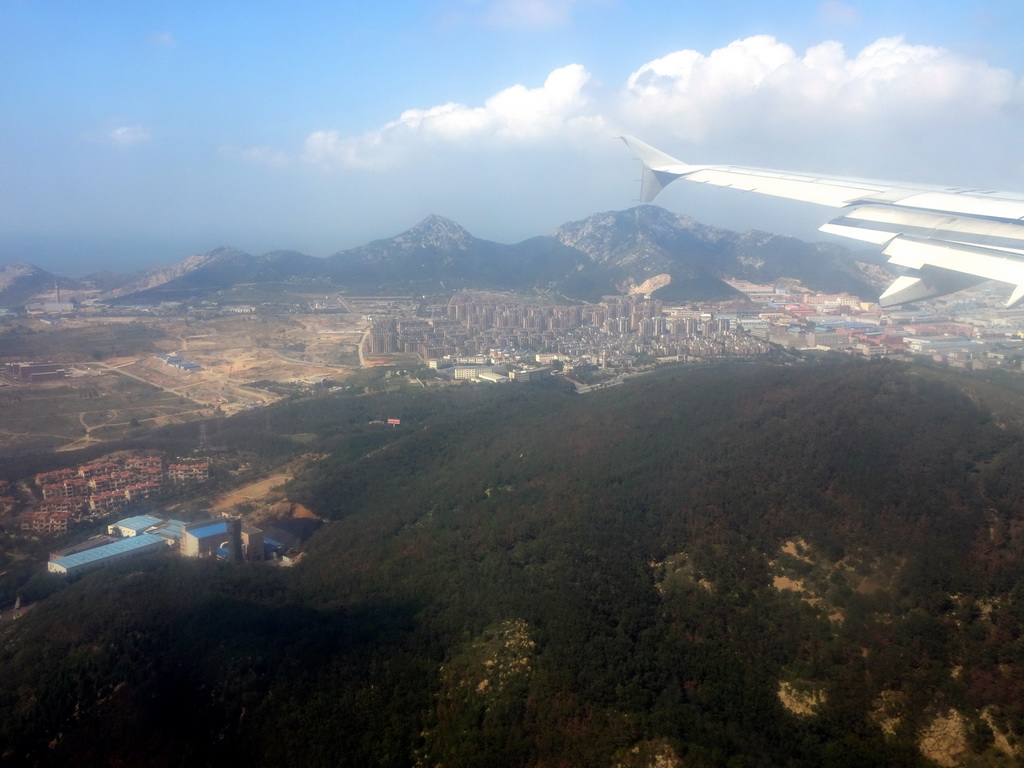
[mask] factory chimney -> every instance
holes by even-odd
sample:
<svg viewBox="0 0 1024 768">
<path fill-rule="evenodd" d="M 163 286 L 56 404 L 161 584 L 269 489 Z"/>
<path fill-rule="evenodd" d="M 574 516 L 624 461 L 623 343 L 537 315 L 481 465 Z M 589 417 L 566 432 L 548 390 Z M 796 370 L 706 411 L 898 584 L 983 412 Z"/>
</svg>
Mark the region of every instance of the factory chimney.
<svg viewBox="0 0 1024 768">
<path fill-rule="evenodd" d="M 231 551 L 230 556 L 231 562 L 241 562 L 245 559 L 242 544 L 241 528 L 242 522 L 240 517 L 228 517 L 227 524 Z"/>
</svg>

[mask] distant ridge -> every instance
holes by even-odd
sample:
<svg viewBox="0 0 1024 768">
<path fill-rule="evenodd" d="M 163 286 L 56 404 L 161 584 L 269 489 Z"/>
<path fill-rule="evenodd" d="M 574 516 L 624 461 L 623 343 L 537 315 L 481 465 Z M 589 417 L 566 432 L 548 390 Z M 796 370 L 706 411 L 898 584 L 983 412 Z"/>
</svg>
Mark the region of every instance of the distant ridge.
<svg viewBox="0 0 1024 768">
<path fill-rule="evenodd" d="M 737 277 L 766 282 L 790 276 L 822 290 L 871 294 L 878 289 L 865 266 L 857 262 L 846 248 L 824 243 L 811 244 L 792 238 L 754 231 L 742 234 L 709 226 L 650 204 L 623 211 L 602 212 L 561 226 L 551 235 L 533 238 L 514 245 L 504 245 L 475 238 L 456 222 L 434 215 L 401 234 L 329 256 L 330 274 L 337 282 L 361 284 L 368 289 L 481 287 L 511 289 L 548 288 L 573 298 L 590 299 L 603 294 L 622 293 L 655 277 L 654 285 L 663 284 L 658 296 L 682 299 L 706 299 L 734 295 L 721 278 Z"/>
<path fill-rule="evenodd" d="M 400 234 L 335 253 L 324 260 L 293 251 L 275 251 L 258 257 L 227 246 L 189 257 L 174 265 L 131 275 L 120 281 L 108 273 L 98 276 L 106 301 L 147 304 L 200 299 L 241 286 L 262 286 L 273 292 L 288 284 L 327 287 L 366 294 L 405 293 L 435 293 L 467 288 L 519 291 L 552 291 L 572 299 L 593 300 L 602 295 L 635 291 L 642 285 L 668 300 L 702 300 L 736 295 L 721 279 L 731 277 L 770 282 L 785 277 L 798 279 L 811 288 L 871 296 L 879 290 L 878 266 L 859 262 L 849 250 L 837 245 L 814 243 L 757 231 L 741 233 L 709 226 L 648 204 L 623 211 L 604 212 L 562 225 L 552 233 L 509 245 L 477 238 L 453 220 L 434 214 Z M 0 273 L 11 275 L 0 287 L 0 306 L 15 308 L 52 283 L 56 277 L 28 265 L 12 265 Z"/>
<path fill-rule="evenodd" d="M 336 282 L 358 285 L 361 290 L 388 292 L 397 290 L 433 292 L 469 287 L 503 290 L 525 290 L 556 287 L 588 266 L 588 259 L 575 249 L 565 247 L 550 238 L 538 237 L 511 246 L 476 238 L 454 221 L 433 214 L 410 229 L 396 236 L 337 253 L 327 259 L 330 274 Z"/>
<path fill-rule="evenodd" d="M 708 298 L 732 294 L 720 279 L 730 277 L 769 282 L 785 277 L 794 278 L 821 290 L 869 295 L 878 288 L 846 248 L 824 243 L 809 243 L 793 238 L 753 230 L 741 233 L 702 224 L 687 216 L 674 214 L 658 206 L 644 205 L 625 210 L 599 213 L 582 220 L 563 224 L 553 235 L 563 244 L 581 251 L 605 268 L 611 281 L 622 291 L 658 275 L 669 275 L 672 281 L 657 295 L 678 298 Z"/>
<path fill-rule="evenodd" d="M 41 293 L 52 291 L 56 286 L 62 289 L 79 289 L 85 286 L 79 281 L 56 275 L 31 265 L 23 263 L 15 263 L 10 265 L 0 266 L 0 307 L 16 307 L 24 304 Z"/>
</svg>

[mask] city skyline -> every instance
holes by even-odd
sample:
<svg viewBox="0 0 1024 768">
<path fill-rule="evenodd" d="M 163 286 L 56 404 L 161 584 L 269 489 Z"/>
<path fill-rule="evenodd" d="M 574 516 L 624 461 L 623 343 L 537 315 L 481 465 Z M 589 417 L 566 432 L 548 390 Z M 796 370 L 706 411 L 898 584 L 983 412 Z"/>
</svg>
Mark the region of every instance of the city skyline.
<svg viewBox="0 0 1024 768">
<path fill-rule="evenodd" d="M 142 8 L 25 2 L 0 4 L 5 119 L 0 127 L 0 265 L 22 260 L 73 276 L 105 268 L 123 271 L 170 263 L 226 244 L 254 253 L 289 248 L 320 256 L 398 233 L 433 212 L 457 220 L 478 237 L 512 244 L 568 221 L 635 204 L 639 165 L 614 137 L 628 132 L 692 162 L 741 163 L 913 181 L 1024 190 L 1021 130 L 1024 60 L 1012 35 L 1024 19 L 1024 9 L 1007 2 L 798 2 L 781 10 L 742 0 L 710 9 L 689 3 L 672 8 L 598 0 L 447 1 L 373 9 L 315 1 L 284 8 L 161 2 Z M 799 207 L 702 190 L 671 189 L 658 203 L 711 224 L 739 229 L 754 226 L 811 238 L 821 216 Z"/>
</svg>

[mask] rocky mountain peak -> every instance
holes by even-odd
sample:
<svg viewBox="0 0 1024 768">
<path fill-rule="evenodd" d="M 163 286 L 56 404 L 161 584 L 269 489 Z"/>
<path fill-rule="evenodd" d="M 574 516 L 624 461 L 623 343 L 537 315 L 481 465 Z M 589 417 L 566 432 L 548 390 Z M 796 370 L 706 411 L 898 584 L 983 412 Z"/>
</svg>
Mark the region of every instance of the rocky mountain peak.
<svg viewBox="0 0 1024 768">
<path fill-rule="evenodd" d="M 395 238 L 394 241 L 406 247 L 433 248 L 448 250 L 468 250 L 474 240 L 473 236 L 459 224 L 440 215 L 432 214 L 415 226 Z"/>
<path fill-rule="evenodd" d="M 658 206 L 645 205 L 622 211 L 611 211 L 595 214 L 585 219 L 565 224 L 552 234 L 562 244 L 580 250 L 597 262 L 618 261 L 631 261 L 656 255 L 663 255 L 666 250 L 675 250 L 675 242 L 683 235 L 699 241 L 717 240 L 721 233 L 713 228 L 703 225 L 688 217 L 674 214 Z"/>
<path fill-rule="evenodd" d="M 653 228 L 658 229 L 701 228 L 705 226 L 684 215 L 678 215 L 656 205 L 642 205 L 622 211 L 607 211 L 594 214 L 584 219 L 564 224 L 555 231 L 554 236 L 561 238 L 571 237 L 574 233 L 584 230 L 594 231 L 608 229 L 614 229 L 620 231 L 645 231 Z"/>
</svg>

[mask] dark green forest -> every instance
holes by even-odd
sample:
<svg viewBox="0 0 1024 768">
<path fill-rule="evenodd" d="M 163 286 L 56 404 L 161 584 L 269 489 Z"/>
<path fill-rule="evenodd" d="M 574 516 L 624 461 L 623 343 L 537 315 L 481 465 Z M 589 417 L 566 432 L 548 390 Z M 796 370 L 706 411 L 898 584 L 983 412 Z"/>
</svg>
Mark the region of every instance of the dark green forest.
<svg viewBox="0 0 1024 768">
<path fill-rule="evenodd" d="M 1017 380 L 976 376 L 932 367 L 846 361 L 775 367 L 747 365 L 669 369 L 582 397 L 553 387 L 473 387 L 299 400 L 217 424 L 216 439 L 270 466 L 302 454 L 314 456 L 287 492 L 328 520 L 296 567 L 280 568 L 152 557 L 87 574 L 0 629 L 0 765 L 613 766 L 836 766 L 1020 765 L 1024 735 L 1024 403 Z M 154 445 L 174 446 L 187 438 L 182 426 L 154 435 Z M 402 418 L 398 430 L 373 423 L 381 418 Z"/>
</svg>

